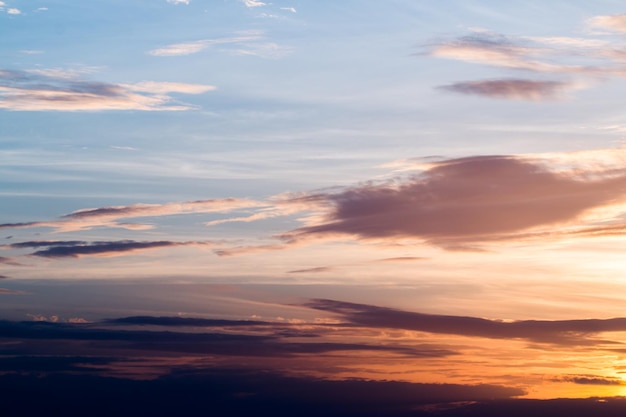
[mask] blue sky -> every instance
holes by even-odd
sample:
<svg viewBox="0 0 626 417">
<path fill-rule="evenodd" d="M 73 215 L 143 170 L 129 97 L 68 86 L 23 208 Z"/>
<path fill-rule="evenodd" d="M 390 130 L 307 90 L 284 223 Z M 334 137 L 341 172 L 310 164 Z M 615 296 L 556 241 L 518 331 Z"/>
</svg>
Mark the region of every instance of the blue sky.
<svg viewBox="0 0 626 417">
<path fill-rule="evenodd" d="M 625 272 L 622 257 L 626 212 L 626 118 L 622 109 L 626 56 L 626 18 L 620 1 L 534 1 L 331 1 L 183 0 L 81 2 L 10 0 L 0 1 L 0 183 L 0 319 L 11 322 L 44 320 L 65 326 L 85 324 L 109 331 L 113 319 L 138 316 L 265 321 L 242 328 L 240 322 L 219 329 L 221 334 L 284 337 L 286 323 L 329 343 L 356 344 L 355 350 L 390 348 L 359 365 L 347 353 L 273 363 L 276 369 L 312 377 L 386 379 L 413 383 L 492 384 L 535 398 L 622 394 L 623 360 L 612 344 L 620 344 Z M 424 343 L 442 348 L 426 362 L 412 358 L 405 374 L 389 356 Z M 439 317 L 468 318 L 477 326 L 474 332 L 440 330 Z M 150 366 L 152 375 L 169 375 L 180 362 Z M 138 374 L 116 362 L 108 370 L 136 378 Z M 495 371 L 506 364 L 513 357 L 509 378 Z M 546 338 L 541 326 L 554 326 L 558 337 Z M 479 351 L 495 344 L 495 355 L 486 359 Z M 585 334 L 571 323 L 583 319 L 585 331 L 612 318 Z M 574 345 L 576 351 L 565 360 L 562 353 Z M 451 360 L 449 370 L 438 370 L 442 362 Z M 81 348 L 70 354 L 98 354 Z M 207 358 L 193 357 L 199 368 Z M 226 356 L 221 364 L 237 363 Z"/>
</svg>

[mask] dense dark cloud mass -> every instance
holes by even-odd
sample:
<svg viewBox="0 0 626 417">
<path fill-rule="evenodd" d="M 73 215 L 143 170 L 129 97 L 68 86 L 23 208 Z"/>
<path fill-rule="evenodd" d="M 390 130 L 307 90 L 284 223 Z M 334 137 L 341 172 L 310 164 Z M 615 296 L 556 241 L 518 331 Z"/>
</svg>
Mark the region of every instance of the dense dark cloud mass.
<svg viewBox="0 0 626 417">
<path fill-rule="evenodd" d="M 30 241 L 15 243 L 4 247 L 17 248 L 46 248 L 34 252 L 30 255 L 41 257 L 50 258 L 58 258 L 75 257 L 91 255 L 96 255 L 117 254 L 142 250 L 178 246 L 200 245 L 207 244 L 206 242 L 185 242 L 163 241 L 145 241 L 141 242 L 130 240 L 122 240 L 120 241 L 98 241 L 94 242 L 80 241 Z"/>
<path fill-rule="evenodd" d="M 214 416 L 245 416 L 256 415 L 279 416 L 412 416 L 431 415 L 414 410 L 418 406 L 434 402 L 456 402 L 507 398 L 524 393 L 519 389 L 488 385 L 416 384 L 399 382 L 354 380 L 334 381 L 306 377 L 294 378 L 268 372 L 243 371 L 234 369 L 190 370 L 181 370 L 155 380 L 144 381 L 76 375 L 57 375 L 45 377 L 10 375 L 0 377 L 0 390 L 13 393 L 3 399 L 2 408 L 8 415 L 33 416 L 47 415 L 61 409 L 63 417 L 84 416 L 87 409 L 90 416 Z"/>
</svg>

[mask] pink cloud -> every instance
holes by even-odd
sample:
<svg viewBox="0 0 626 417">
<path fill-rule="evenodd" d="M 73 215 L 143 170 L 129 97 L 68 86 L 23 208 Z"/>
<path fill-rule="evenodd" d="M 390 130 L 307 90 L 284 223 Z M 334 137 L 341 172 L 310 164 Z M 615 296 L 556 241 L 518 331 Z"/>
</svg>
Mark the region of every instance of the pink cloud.
<svg viewBox="0 0 626 417">
<path fill-rule="evenodd" d="M 478 156 L 437 162 L 419 175 L 393 184 L 369 184 L 347 189 L 339 193 L 315 194 L 306 197 L 307 201 L 316 201 L 321 208 L 327 207 L 325 213 L 312 223 L 281 236 L 285 241 L 294 242 L 307 238 L 340 235 L 351 235 L 363 239 L 417 238 L 447 248 L 462 247 L 467 243 L 504 239 L 515 239 L 538 228 L 544 232 L 562 233 L 562 226 L 576 226 L 577 233 L 585 234 L 585 230 L 595 233 L 622 231 L 622 225 L 594 226 L 583 221 L 582 216 L 591 210 L 626 200 L 626 171 L 610 170 L 604 175 L 598 172 L 563 172 L 552 169 L 537 160 L 512 156 Z"/>
</svg>

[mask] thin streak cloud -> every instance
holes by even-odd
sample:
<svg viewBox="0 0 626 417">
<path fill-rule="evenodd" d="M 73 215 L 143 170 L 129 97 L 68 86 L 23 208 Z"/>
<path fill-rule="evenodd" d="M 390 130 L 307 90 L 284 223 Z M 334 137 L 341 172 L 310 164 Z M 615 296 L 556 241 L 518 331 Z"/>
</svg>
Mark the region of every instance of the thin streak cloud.
<svg viewBox="0 0 626 417">
<path fill-rule="evenodd" d="M 52 74 L 41 70 L 29 71 L 0 70 L 0 108 L 16 111 L 93 111 L 116 110 L 167 111 L 180 111 L 194 109 L 189 105 L 176 103 L 171 93 L 199 94 L 214 90 L 214 86 L 208 85 L 147 81 L 131 84 L 117 84 L 85 80 L 72 73 Z"/>
</svg>

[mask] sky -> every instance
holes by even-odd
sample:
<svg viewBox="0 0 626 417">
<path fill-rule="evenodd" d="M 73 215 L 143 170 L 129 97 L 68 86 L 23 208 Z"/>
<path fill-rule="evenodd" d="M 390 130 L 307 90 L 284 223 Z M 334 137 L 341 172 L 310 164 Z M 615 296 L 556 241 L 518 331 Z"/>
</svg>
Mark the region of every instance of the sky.
<svg viewBox="0 0 626 417">
<path fill-rule="evenodd" d="M 178 0 L 126 1 L 2 0 L 0 10 L 0 385 L 17 393 L 4 406 L 19 411 L 33 393 L 46 400 L 26 410 L 39 416 L 45 404 L 54 404 L 69 417 L 102 400 L 98 393 L 113 391 L 120 401 L 98 410 L 103 415 L 168 415 L 174 407 L 181 416 L 212 410 L 233 416 L 265 411 L 273 415 L 377 415 L 466 415 L 553 415 L 557 408 L 575 415 L 624 415 L 626 391 L 626 262 L 626 118 L 622 107 L 626 76 L 626 9 L 621 1 L 436 1 Z M 156 403 L 147 392 L 162 393 Z"/>
</svg>

